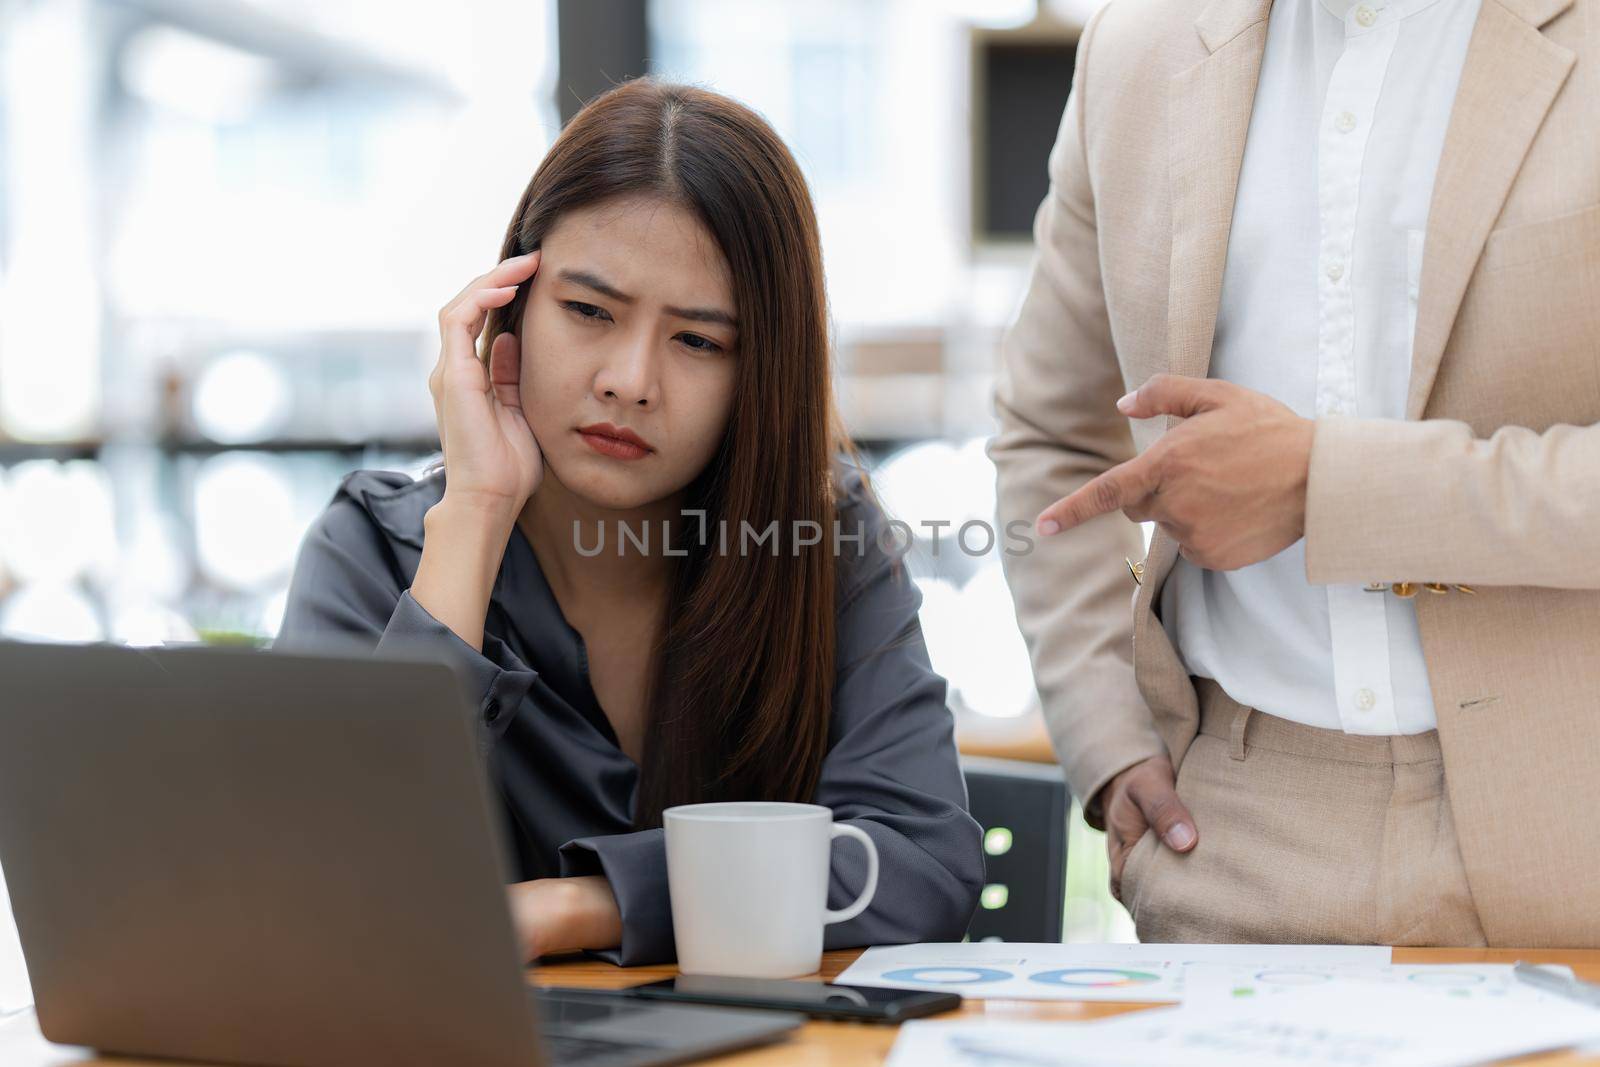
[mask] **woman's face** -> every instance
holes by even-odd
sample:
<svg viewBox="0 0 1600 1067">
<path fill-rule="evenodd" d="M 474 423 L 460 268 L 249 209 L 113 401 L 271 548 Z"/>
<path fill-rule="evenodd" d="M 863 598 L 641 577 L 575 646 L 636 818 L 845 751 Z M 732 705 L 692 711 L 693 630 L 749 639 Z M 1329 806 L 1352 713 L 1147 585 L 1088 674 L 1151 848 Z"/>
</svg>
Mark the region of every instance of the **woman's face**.
<svg viewBox="0 0 1600 1067">
<path fill-rule="evenodd" d="M 543 453 L 547 470 L 576 495 L 596 505 L 616 509 L 635 508 L 667 498 L 686 487 L 708 464 L 721 442 L 731 410 L 738 334 L 729 268 L 717 244 L 696 217 L 679 205 L 655 198 L 625 198 L 570 211 L 560 217 L 543 241 L 541 261 L 528 293 L 519 329 L 522 406 Z M 637 438 L 643 447 L 617 441 L 617 432 Z"/>
</svg>

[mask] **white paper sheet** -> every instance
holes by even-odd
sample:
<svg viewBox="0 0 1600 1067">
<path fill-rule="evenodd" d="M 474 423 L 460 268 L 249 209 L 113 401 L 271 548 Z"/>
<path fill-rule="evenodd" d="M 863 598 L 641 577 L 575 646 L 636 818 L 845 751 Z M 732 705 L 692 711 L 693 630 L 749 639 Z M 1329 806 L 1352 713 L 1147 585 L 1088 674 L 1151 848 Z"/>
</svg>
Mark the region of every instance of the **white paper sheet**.
<svg viewBox="0 0 1600 1067">
<path fill-rule="evenodd" d="M 1352 986 L 1403 987 L 1403 991 L 1462 1001 L 1507 1001 L 1559 1002 L 1563 999 L 1517 979 L 1510 964 L 1421 964 L 1305 966 L 1251 966 L 1194 964 L 1186 968 L 1184 1003 L 1236 1001 L 1248 999 L 1266 999 L 1308 990 Z M 1555 966 L 1550 969 L 1572 978 L 1571 967 Z"/>
<path fill-rule="evenodd" d="M 1582 1043 L 1600 1037 L 1600 1012 L 1568 1002 L 1452 998 L 1406 984 L 1341 984 L 1240 1002 L 1195 1001 L 1180 1007 L 1163 1007 L 1087 1023 L 912 1022 L 903 1026 L 888 1062 L 889 1067 L 1127 1067 L 1160 1064 L 1170 1067 L 1460 1067 Z"/>
<path fill-rule="evenodd" d="M 870 948 L 834 981 L 841 984 L 902 988 L 937 988 L 977 999 L 1073 1000 L 1168 1003 L 1184 999 L 1184 966 L 1192 962 L 1254 967 L 1310 968 L 1358 965 L 1388 965 L 1392 951 L 1386 946 L 1086 944 L 978 942 L 974 943 L 934 943 Z"/>
</svg>

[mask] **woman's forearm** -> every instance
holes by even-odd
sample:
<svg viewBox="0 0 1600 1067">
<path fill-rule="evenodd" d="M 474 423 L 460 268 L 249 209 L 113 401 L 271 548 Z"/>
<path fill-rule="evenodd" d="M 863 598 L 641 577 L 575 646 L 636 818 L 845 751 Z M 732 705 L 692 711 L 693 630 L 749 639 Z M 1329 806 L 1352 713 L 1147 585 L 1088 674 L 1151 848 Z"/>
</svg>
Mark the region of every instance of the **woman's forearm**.
<svg viewBox="0 0 1600 1067">
<path fill-rule="evenodd" d="M 609 883 L 603 875 L 538 879 L 507 886 L 512 914 L 525 957 L 530 960 L 543 956 L 571 952 L 614 948 L 621 943 L 622 927 L 620 911 Z"/>
<path fill-rule="evenodd" d="M 474 649 L 482 650 L 484 624 L 492 590 L 515 519 L 488 509 L 452 502 L 447 496 L 428 510 L 424 517 L 424 548 L 410 591 L 417 603 Z"/>
</svg>

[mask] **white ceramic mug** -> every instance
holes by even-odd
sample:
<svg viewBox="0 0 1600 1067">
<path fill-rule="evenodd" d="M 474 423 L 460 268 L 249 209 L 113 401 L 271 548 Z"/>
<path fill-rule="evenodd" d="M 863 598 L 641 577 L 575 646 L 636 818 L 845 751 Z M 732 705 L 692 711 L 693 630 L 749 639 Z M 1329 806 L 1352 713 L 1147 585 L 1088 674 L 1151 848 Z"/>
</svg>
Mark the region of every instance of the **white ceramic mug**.
<svg viewBox="0 0 1600 1067">
<path fill-rule="evenodd" d="M 873 840 L 858 827 L 834 823 L 832 810 L 820 805 L 771 802 L 734 802 L 676 806 L 664 812 L 670 894 L 679 968 L 684 973 L 784 979 L 814 973 L 820 968 L 824 926 L 857 917 L 869 905 L 877 887 L 879 860 Z M 867 877 L 859 897 L 845 909 L 826 908 L 833 839 L 843 836 L 857 839 L 868 853 Z"/>
</svg>

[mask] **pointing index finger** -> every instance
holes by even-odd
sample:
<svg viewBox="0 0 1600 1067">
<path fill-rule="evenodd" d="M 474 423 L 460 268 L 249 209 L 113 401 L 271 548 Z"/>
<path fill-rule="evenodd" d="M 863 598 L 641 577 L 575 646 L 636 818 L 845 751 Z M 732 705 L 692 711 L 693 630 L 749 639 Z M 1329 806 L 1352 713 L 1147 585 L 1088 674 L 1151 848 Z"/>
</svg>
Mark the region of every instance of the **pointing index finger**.
<svg viewBox="0 0 1600 1067">
<path fill-rule="evenodd" d="M 1131 506 L 1147 497 L 1156 488 L 1153 463 L 1147 453 L 1116 466 L 1092 479 L 1075 491 L 1046 508 L 1036 519 L 1036 528 L 1041 536 L 1049 536 L 1071 528 L 1100 515 Z"/>
</svg>

